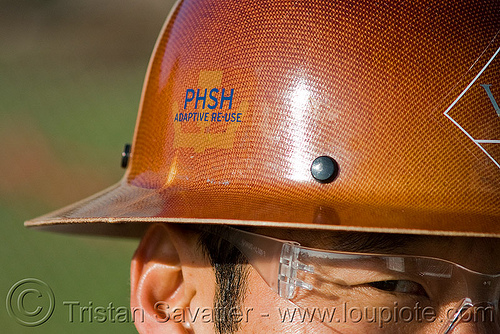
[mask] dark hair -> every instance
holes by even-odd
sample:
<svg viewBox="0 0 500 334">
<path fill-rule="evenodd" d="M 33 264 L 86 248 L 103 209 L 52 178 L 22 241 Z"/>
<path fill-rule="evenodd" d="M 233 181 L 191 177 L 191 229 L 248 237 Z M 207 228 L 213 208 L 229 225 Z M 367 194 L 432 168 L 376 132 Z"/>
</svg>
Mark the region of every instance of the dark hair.
<svg viewBox="0 0 500 334">
<path fill-rule="evenodd" d="M 212 233 L 204 231 L 199 234 L 198 244 L 204 254 L 210 262 L 214 270 L 216 282 L 216 289 L 214 299 L 214 326 L 217 334 L 231 334 L 236 332 L 240 326 L 240 322 L 233 321 L 235 312 L 242 313 L 242 308 L 247 286 L 248 269 L 246 257 L 236 248 L 228 242 L 217 236 L 217 233 Z M 218 226 L 213 226 L 209 228 L 216 230 Z"/>
</svg>

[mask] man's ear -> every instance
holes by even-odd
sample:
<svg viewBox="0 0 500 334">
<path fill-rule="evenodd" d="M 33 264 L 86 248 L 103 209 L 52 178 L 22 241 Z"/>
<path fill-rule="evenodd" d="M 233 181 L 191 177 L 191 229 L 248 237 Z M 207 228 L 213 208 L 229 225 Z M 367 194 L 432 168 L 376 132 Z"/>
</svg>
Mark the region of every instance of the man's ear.
<svg viewBox="0 0 500 334">
<path fill-rule="evenodd" d="M 190 284 L 186 284 L 182 268 L 181 260 L 189 246 L 176 229 L 160 223 L 151 226 L 147 231 L 133 257 L 131 267 L 131 307 L 135 325 L 140 333 L 190 333 L 189 322 L 175 321 L 170 318 L 172 312 L 181 312 L 187 308 L 196 292 Z"/>
</svg>

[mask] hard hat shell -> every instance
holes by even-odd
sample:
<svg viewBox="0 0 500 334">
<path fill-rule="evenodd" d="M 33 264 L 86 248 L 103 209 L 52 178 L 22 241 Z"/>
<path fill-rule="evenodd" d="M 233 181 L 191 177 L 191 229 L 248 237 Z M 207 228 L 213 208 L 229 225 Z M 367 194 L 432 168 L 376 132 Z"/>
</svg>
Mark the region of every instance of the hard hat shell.
<svg viewBox="0 0 500 334">
<path fill-rule="evenodd" d="M 123 179 L 116 185 L 92 197 L 52 213 L 30 221 L 26 225 L 73 231 L 87 230 L 92 233 L 133 233 L 146 222 L 207 223 L 335 230 L 349 230 L 451 235 L 500 236 L 500 1 L 336 1 L 324 0 L 292 1 L 186 0 L 177 3 L 165 25 L 153 53 L 144 86 L 129 166 Z M 311 175 L 311 166 L 315 158 L 328 156 L 338 167 L 338 174 L 327 182 L 319 182 Z"/>
</svg>

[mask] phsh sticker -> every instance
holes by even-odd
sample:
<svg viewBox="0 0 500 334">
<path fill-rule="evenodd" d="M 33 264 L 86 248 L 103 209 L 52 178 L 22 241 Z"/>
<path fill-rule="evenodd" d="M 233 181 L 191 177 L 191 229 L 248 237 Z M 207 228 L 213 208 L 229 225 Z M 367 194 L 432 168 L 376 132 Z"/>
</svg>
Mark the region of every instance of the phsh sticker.
<svg viewBox="0 0 500 334">
<path fill-rule="evenodd" d="M 222 87 L 223 71 L 200 71 L 198 78 L 198 87 L 186 87 L 183 92 L 183 99 L 181 103 L 174 102 L 172 107 L 175 136 L 174 137 L 174 148 L 186 147 L 193 148 L 195 152 L 202 152 L 209 148 L 226 149 L 232 148 L 236 132 L 246 113 L 249 105 L 247 101 L 238 102 L 238 90 L 231 87 Z"/>
</svg>

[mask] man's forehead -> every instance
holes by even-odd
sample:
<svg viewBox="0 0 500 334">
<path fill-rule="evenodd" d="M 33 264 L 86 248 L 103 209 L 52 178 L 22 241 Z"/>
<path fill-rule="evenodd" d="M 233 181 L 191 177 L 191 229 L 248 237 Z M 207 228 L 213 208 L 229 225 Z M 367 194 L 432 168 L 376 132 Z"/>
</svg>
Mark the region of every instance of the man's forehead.
<svg viewBox="0 0 500 334">
<path fill-rule="evenodd" d="M 496 238 L 465 237 L 447 236 L 401 234 L 369 232 L 311 230 L 293 229 L 260 228 L 254 232 L 286 240 L 299 242 L 302 246 L 327 250 L 363 253 L 398 255 L 426 256 L 444 259 L 460 264 L 468 268 L 482 272 L 495 273 L 500 272 L 500 256 L 494 256 L 500 249 L 500 239 Z"/>
</svg>

